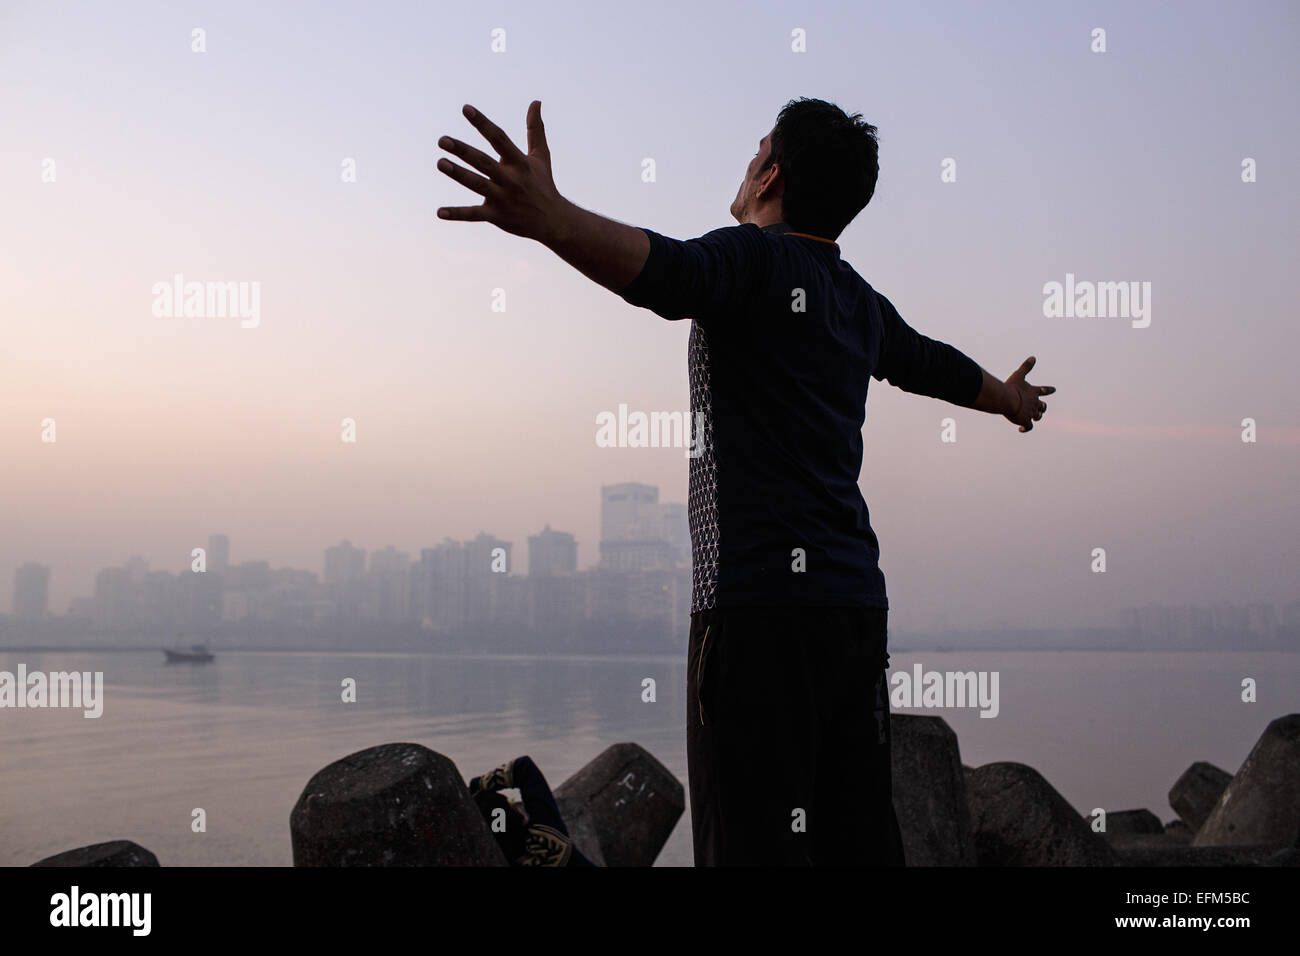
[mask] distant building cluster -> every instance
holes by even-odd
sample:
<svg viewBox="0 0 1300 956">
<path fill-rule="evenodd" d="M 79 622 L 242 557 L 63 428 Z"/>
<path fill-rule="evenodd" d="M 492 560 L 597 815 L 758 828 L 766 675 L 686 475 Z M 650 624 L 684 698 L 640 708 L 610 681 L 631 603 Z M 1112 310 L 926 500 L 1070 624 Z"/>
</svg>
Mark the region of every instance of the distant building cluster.
<svg viewBox="0 0 1300 956">
<path fill-rule="evenodd" d="M 1223 602 L 1212 605 L 1151 606 L 1125 609 L 1120 612 L 1120 628 L 1145 646 L 1158 647 L 1220 647 L 1237 643 L 1247 644 L 1252 647 L 1280 642 L 1289 645 L 1300 626 L 1300 600 L 1283 605 L 1280 615 L 1273 603 L 1256 603 L 1239 605 Z"/>
<path fill-rule="evenodd" d="M 204 572 L 153 570 L 138 556 L 96 573 L 93 595 L 74 600 L 63 618 L 49 614 L 50 567 L 28 562 L 14 571 L 13 614 L 0 620 L 0 635 L 10 644 L 41 634 L 57 639 L 111 636 L 118 642 L 147 642 L 178 633 L 274 646 L 385 647 L 648 651 L 681 648 L 688 628 L 690 599 L 690 543 L 685 505 L 660 502 L 657 487 L 635 482 L 601 487 L 599 563 L 585 570 L 578 569 L 578 542 L 573 534 L 546 526 L 527 538 L 527 575 L 515 573 L 515 544 L 484 532 L 469 541 L 446 540 L 413 554 L 389 546 L 370 552 L 345 540 L 324 550 L 322 572 L 272 567 L 265 561 L 230 562 L 231 542 L 223 533 L 208 537 Z M 1145 649 L 1274 648 L 1300 651 L 1300 599 L 1278 608 L 1272 603 L 1154 606 L 1123 609 L 1117 627 L 1056 636 L 1002 629 L 949 640 L 956 644 L 971 640 L 997 647 L 1048 647 L 1057 638 L 1070 646 Z"/>
<path fill-rule="evenodd" d="M 140 556 L 97 572 L 93 596 L 73 600 L 68 616 L 95 632 L 121 634 L 307 633 L 315 631 L 365 643 L 367 634 L 421 634 L 436 646 L 571 647 L 617 646 L 619 650 L 681 644 L 688 625 L 690 597 L 689 536 L 684 505 L 658 502 L 658 488 L 635 482 L 601 487 L 600 562 L 579 572 L 575 535 L 546 527 L 528 538 L 528 575 L 514 573 L 514 544 L 484 532 L 468 542 L 446 539 L 413 555 L 390 546 L 369 552 L 345 540 L 324 550 L 323 573 L 288 568 L 272 569 L 267 561 L 230 562 L 230 538 L 219 533 L 208 537 L 205 572 L 151 570 Z M 15 573 L 14 618 L 29 622 L 48 618 L 49 568 L 27 563 Z"/>
</svg>

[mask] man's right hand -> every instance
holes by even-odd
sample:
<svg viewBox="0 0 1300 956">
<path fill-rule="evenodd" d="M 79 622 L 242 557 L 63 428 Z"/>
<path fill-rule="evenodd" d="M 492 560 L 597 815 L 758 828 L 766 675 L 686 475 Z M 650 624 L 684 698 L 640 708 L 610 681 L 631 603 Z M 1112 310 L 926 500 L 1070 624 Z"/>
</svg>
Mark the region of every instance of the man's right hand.
<svg viewBox="0 0 1300 956">
<path fill-rule="evenodd" d="M 1041 400 L 1040 396 L 1052 394 L 1056 389 L 1051 386 L 1034 386 L 1026 381 L 1025 377 L 1037 361 L 1034 356 L 1029 356 L 1005 381 L 1008 391 L 1008 410 L 1003 413 L 1008 420 L 1020 426 L 1019 430 L 1023 433 L 1032 430 L 1034 421 L 1041 419 L 1047 408 L 1046 403 Z"/>
</svg>

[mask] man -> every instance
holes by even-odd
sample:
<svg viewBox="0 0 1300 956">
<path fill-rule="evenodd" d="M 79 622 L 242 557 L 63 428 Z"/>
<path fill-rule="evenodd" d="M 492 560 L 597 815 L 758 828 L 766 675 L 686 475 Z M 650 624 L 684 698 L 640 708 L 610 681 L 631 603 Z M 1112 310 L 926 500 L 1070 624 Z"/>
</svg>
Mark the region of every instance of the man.
<svg viewBox="0 0 1300 956">
<path fill-rule="evenodd" d="M 584 211 L 557 194 L 538 101 L 527 110 L 527 155 L 471 105 L 463 113 L 499 154 L 499 160 L 447 136 L 438 144 L 483 175 L 441 158 L 438 169 L 485 198 L 480 206 L 439 208 L 441 219 L 490 222 L 507 232 L 540 241 L 595 282 L 667 319 L 691 318 L 689 356 L 692 421 L 703 414 L 702 454 L 690 461 L 689 515 L 693 553 L 693 593 L 688 659 L 688 766 L 696 865 L 903 865 L 904 859 L 891 796 L 886 641 L 887 602 L 877 543 L 858 484 L 867 388 L 871 376 L 907 391 L 1006 417 L 1027 433 L 1047 409 L 1041 398 L 1055 389 L 1025 382 L 1033 357 L 1002 382 L 953 347 L 918 334 L 841 256 L 836 239 L 873 195 L 878 172 L 876 128 L 822 100 L 802 99 L 786 103 L 749 164 L 730 211 L 739 224 L 683 242 Z"/>
</svg>

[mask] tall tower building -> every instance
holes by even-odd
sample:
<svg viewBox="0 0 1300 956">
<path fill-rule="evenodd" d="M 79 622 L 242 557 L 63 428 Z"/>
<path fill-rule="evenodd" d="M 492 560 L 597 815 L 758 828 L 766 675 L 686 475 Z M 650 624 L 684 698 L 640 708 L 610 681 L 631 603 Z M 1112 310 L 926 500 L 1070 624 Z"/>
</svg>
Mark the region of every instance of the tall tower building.
<svg viewBox="0 0 1300 956">
<path fill-rule="evenodd" d="M 547 525 L 540 533 L 529 537 L 529 573 L 527 583 L 526 625 L 530 630 L 545 635 L 552 640 L 571 640 L 585 613 L 585 600 L 582 584 L 577 575 L 577 544 L 573 534 L 553 530 Z"/>
<path fill-rule="evenodd" d="M 659 503 L 658 487 L 636 483 L 602 486 L 600 560 L 602 568 L 618 571 L 639 571 L 674 567 L 691 559 L 685 505 L 673 503 Z"/>
<path fill-rule="evenodd" d="M 466 555 L 466 619 L 470 628 L 482 628 L 496 621 L 501 611 L 502 582 L 514 568 L 511 562 L 512 544 L 481 531 L 475 539 L 465 543 Z"/>
<path fill-rule="evenodd" d="M 16 618 L 29 621 L 43 619 L 48 614 L 48 590 L 50 571 L 48 567 L 33 563 L 27 563 L 15 570 L 14 583 L 13 612 Z"/>
<path fill-rule="evenodd" d="M 661 531 L 662 538 L 672 546 L 675 562 L 689 565 L 691 561 L 691 545 L 686 504 L 680 503 L 662 503 L 658 505 L 660 513 Z"/>
<path fill-rule="evenodd" d="M 362 549 L 354 547 L 346 539 L 338 545 L 325 549 L 324 582 L 328 594 L 335 601 L 339 614 L 345 617 L 357 617 L 360 611 L 366 552 Z"/>
<path fill-rule="evenodd" d="M 328 585 L 341 586 L 359 583 L 363 575 L 365 563 L 366 550 L 354 547 L 345 539 L 340 544 L 326 549 L 324 567 L 324 583 Z"/>
<path fill-rule="evenodd" d="M 206 568 L 210 572 L 225 574 L 229 565 L 229 539 L 227 535 L 221 534 L 214 534 L 209 536 L 208 543 Z"/>
<path fill-rule="evenodd" d="M 660 537 L 651 527 L 657 517 L 655 510 L 659 496 L 658 487 L 637 483 L 628 482 L 601 487 L 601 541 L 645 540 Z"/>
<path fill-rule="evenodd" d="M 411 562 L 408 553 L 397 551 L 392 545 L 372 553 L 370 559 L 370 572 L 367 576 L 364 607 L 365 616 L 388 623 L 398 623 L 408 620 L 410 609 Z"/>
<path fill-rule="evenodd" d="M 572 534 L 552 530 L 547 524 L 541 533 L 528 537 L 529 555 L 529 577 L 548 577 L 575 573 L 577 569 L 577 550 L 576 539 Z"/>
<path fill-rule="evenodd" d="M 434 548 L 422 549 L 416 589 L 419 619 L 430 629 L 437 631 L 458 632 L 464 628 L 466 620 L 466 581 L 468 570 L 468 552 L 463 544 L 448 538 Z"/>
</svg>

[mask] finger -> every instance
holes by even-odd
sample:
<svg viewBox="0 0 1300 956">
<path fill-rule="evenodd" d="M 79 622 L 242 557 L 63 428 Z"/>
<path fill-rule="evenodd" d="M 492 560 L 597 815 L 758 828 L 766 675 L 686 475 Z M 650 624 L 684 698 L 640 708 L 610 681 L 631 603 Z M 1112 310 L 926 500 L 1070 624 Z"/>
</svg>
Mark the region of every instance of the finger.
<svg viewBox="0 0 1300 956">
<path fill-rule="evenodd" d="M 1056 391 L 1056 387 L 1046 386 L 1040 386 L 1037 392 L 1041 395 L 1047 395 L 1052 394 Z"/>
<path fill-rule="evenodd" d="M 479 194 L 487 197 L 495 193 L 497 187 L 488 179 L 457 165 L 446 158 L 441 158 L 437 165 L 438 169 L 452 179 Z"/>
<path fill-rule="evenodd" d="M 464 115 L 497 151 L 502 159 L 514 162 L 522 161 L 524 155 L 498 126 L 470 105 L 466 104 L 463 109 Z"/>
<path fill-rule="evenodd" d="M 1029 356 L 1013 374 L 1011 378 L 1018 378 L 1023 379 L 1034 365 L 1036 361 L 1035 356 Z"/>
<path fill-rule="evenodd" d="M 487 221 L 485 205 L 463 207 L 440 207 L 437 211 L 438 217 L 442 219 L 462 221 Z"/>
<path fill-rule="evenodd" d="M 491 178 L 495 178 L 499 173 L 500 165 L 496 160 L 474 147 L 448 136 L 444 136 L 438 140 L 439 147 L 451 153 Z"/>
<path fill-rule="evenodd" d="M 529 155 L 541 157 L 549 161 L 550 155 L 543 122 L 541 115 L 541 102 L 535 100 L 530 105 L 527 115 L 526 122 L 528 151 Z"/>
<path fill-rule="evenodd" d="M 1030 422 L 1020 428 L 1019 431 L 1023 433 L 1027 432 L 1032 430 L 1033 426 L 1032 422 Z"/>
</svg>

